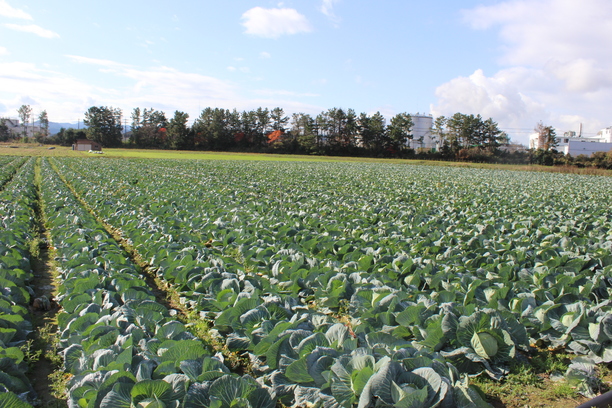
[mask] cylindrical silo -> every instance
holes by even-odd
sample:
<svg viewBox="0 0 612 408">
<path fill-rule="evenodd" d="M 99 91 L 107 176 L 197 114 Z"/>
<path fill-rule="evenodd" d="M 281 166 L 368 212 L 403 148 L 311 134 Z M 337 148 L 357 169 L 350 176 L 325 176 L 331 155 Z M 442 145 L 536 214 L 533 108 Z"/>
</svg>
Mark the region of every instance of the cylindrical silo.
<svg viewBox="0 0 612 408">
<path fill-rule="evenodd" d="M 435 141 L 432 138 L 433 116 L 429 114 L 424 114 L 419 113 L 410 115 L 414 124 L 412 132 L 413 138 L 409 143 L 410 147 L 414 149 L 421 148 L 431 149 L 436 147 Z"/>
</svg>

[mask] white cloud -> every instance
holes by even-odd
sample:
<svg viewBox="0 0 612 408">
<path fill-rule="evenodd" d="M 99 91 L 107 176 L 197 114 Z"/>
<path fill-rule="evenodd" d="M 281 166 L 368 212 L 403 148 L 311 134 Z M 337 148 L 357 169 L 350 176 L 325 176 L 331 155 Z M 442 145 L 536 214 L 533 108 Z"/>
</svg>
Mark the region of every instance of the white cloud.
<svg viewBox="0 0 612 408">
<path fill-rule="evenodd" d="M 604 64 L 592 59 L 577 58 L 566 62 L 552 61 L 545 66 L 554 75 L 559 79 L 563 81 L 566 89 L 571 92 L 595 92 L 601 89 L 612 88 L 612 76 L 609 70 L 603 68 Z"/>
<path fill-rule="evenodd" d="M 9 116 L 14 117 L 18 108 L 24 100 L 30 99 L 34 111 L 41 111 L 45 109 L 49 112 L 50 120 L 59 122 L 76 120 L 81 117 L 86 108 L 94 104 L 87 95 L 95 94 L 101 91 L 86 83 L 57 72 L 38 68 L 35 64 L 20 62 L 10 62 L 8 63 L 0 63 L 0 87 L 5 95 L 13 95 L 13 99 L 3 99 L 2 104 L 6 107 L 6 112 L 0 112 L 0 116 Z"/>
<path fill-rule="evenodd" d="M 612 2 L 605 0 L 585 0 L 578 2 L 559 0 L 511 0 L 492 6 L 484 6 L 464 12 L 465 19 L 476 29 L 487 29 L 499 26 L 500 37 L 504 45 L 501 61 L 505 65 L 545 68 L 547 72 L 563 82 L 566 92 L 594 92 L 599 90 L 612 88 L 612 54 L 605 52 L 612 47 Z"/>
<path fill-rule="evenodd" d="M 266 59 L 271 58 L 271 54 L 267 52 L 263 51 L 265 52 L 260 52 L 259 57 L 260 55 L 260 58 Z"/>
<path fill-rule="evenodd" d="M 260 95 L 271 96 L 280 96 L 303 97 L 316 97 L 320 96 L 319 94 L 309 93 L 299 93 L 291 91 L 285 90 L 262 89 L 254 91 L 254 92 Z"/>
<path fill-rule="evenodd" d="M 5 55 L 9 55 L 9 52 L 7 48 L 5 47 L 0 46 L 0 56 Z"/>
<path fill-rule="evenodd" d="M 520 92 L 515 83 L 518 78 L 522 78 L 526 81 L 531 81 L 533 76 L 537 76 L 536 72 L 510 69 L 498 72 L 494 77 L 486 77 L 482 70 L 477 70 L 468 77 L 458 77 L 436 88 L 436 94 L 439 103 L 431 108 L 433 116 L 450 116 L 458 112 L 466 114 L 479 114 L 486 118 L 491 117 L 504 128 L 520 129 L 526 126 L 532 126 L 540 120 L 548 119 L 543 105 L 535 101 L 528 96 Z"/>
<path fill-rule="evenodd" d="M 248 73 L 250 72 L 250 68 L 248 67 L 239 67 L 239 68 L 232 66 L 228 66 L 227 69 L 228 71 L 233 72 L 239 71 L 243 73 Z"/>
<path fill-rule="evenodd" d="M 338 2 L 338 0 L 322 0 L 322 3 L 319 9 L 323 14 L 336 24 L 340 22 L 340 18 L 336 16 L 336 15 L 334 11 L 334 3 Z"/>
<path fill-rule="evenodd" d="M 30 20 L 34 19 L 29 14 L 22 10 L 14 8 L 8 4 L 5 0 L 0 0 L 0 15 L 5 17 L 23 19 Z"/>
<path fill-rule="evenodd" d="M 189 114 L 192 120 L 199 116 L 200 110 L 208 106 L 229 109 L 248 110 L 263 106 L 282 106 L 288 115 L 294 112 L 319 113 L 323 108 L 299 102 L 298 97 L 317 96 L 274 90 L 253 91 L 257 98 L 246 97 L 249 90 L 239 89 L 235 83 L 200 74 L 180 71 L 168 66 L 136 67 L 108 60 L 69 55 L 68 61 L 90 65 L 90 69 L 102 73 L 103 77 L 98 76 L 101 86 L 92 85 L 90 81 L 77 78 L 30 63 L 18 62 L 0 63 L 0 117 L 7 116 L 14 117 L 19 107 L 25 100 L 29 100 L 36 113 L 46 109 L 52 122 L 75 122 L 83 117 L 84 112 L 91 106 L 111 106 L 123 109 L 123 117 L 128 119 L 133 108 L 138 107 L 150 107 L 164 111 L 170 116 L 177 109 Z"/>
<path fill-rule="evenodd" d="M 480 114 L 485 118 L 493 118 L 514 140 L 527 145 L 528 135 L 538 121 L 542 121 L 557 128 L 558 132 L 577 129 L 581 122 L 584 126 L 585 132 L 595 133 L 603 127 L 612 125 L 612 117 L 609 116 L 607 103 L 612 95 L 607 92 L 567 95 L 563 90 L 564 86 L 563 82 L 547 70 L 521 67 L 515 67 L 501 70 L 491 77 L 487 77 L 482 70 L 477 70 L 468 77 L 458 77 L 436 88 L 437 103 L 431 106 L 431 113 L 435 116 L 443 115 L 448 116 L 458 112 L 466 114 Z"/>
<path fill-rule="evenodd" d="M 58 34 L 50 30 L 45 29 L 37 25 L 32 24 L 28 25 L 10 24 L 8 23 L 3 25 L 10 29 L 34 34 L 44 38 L 56 38 L 60 37 Z"/>
<path fill-rule="evenodd" d="M 33 64 L 19 62 L 0 64 L 0 87 L 5 95 L 16 95 L 12 100 L 2 99 L 0 104 L 6 107 L 7 113 L 0 111 L 0 117 L 6 114 L 14 116 L 11 112 L 19 107 L 18 102 L 25 97 L 35 96 L 37 103 L 32 106 L 36 110 L 47 109 L 51 121 L 73 121 L 81 117 L 90 106 L 113 106 L 123 109 L 124 117 L 128 117 L 134 107 L 152 107 L 171 113 L 177 110 L 188 112 L 192 118 L 200 113 L 198 108 L 208 106 L 230 108 L 247 105 L 248 101 L 237 95 L 234 84 L 216 78 L 194 73 L 182 72 L 173 68 L 162 66 L 147 68 L 138 68 L 111 61 L 70 55 L 66 57 L 73 61 L 90 64 L 95 68 L 103 68 L 99 71 L 110 76 L 106 82 L 115 86 L 97 87 L 73 77 L 49 70 L 42 69 Z"/>
<path fill-rule="evenodd" d="M 507 0 L 491 6 L 483 6 L 463 11 L 464 20 L 477 30 L 498 30 L 500 42 L 500 62 L 504 67 L 489 78 L 479 69 L 469 76 L 456 78 L 438 87 L 436 93 L 438 100 L 432 108 L 432 113 L 448 115 L 456 112 L 480 114 L 494 119 L 503 127 L 515 129 L 530 129 L 540 120 L 557 127 L 558 132 L 577 129 L 578 123 L 584 123 L 586 131 L 592 133 L 612 124 L 612 118 L 607 107 L 612 97 L 612 55 L 605 50 L 612 48 L 612 3 L 606 0 L 585 0 L 578 2 L 559 0 Z"/>
<path fill-rule="evenodd" d="M 193 73 L 182 72 L 170 67 L 163 66 L 146 69 L 131 68 L 120 71 L 116 74 L 136 81 L 132 90 L 140 94 L 140 98 L 144 97 L 159 101 L 164 101 L 164 105 L 180 106 L 182 101 L 197 100 L 224 101 L 235 94 L 233 85 L 225 81 L 216 78 Z"/>
<path fill-rule="evenodd" d="M 294 9 L 286 8 L 281 8 L 265 9 L 261 7 L 256 7 L 249 10 L 242 15 L 243 25 L 246 29 L 245 33 L 266 38 L 277 38 L 283 35 L 289 35 L 312 31 L 311 25 L 306 18 Z"/>
<path fill-rule="evenodd" d="M 130 66 L 110 60 L 92 58 L 80 56 L 72 55 L 65 55 L 66 57 L 75 62 L 80 63 L 93 65 L 97 65 L 109 68 L 126 68 Z"/>
<path fill-rule="evenodd" d="M 484 6 L 464 12 L 465 19 L 476 29 L 486 29 L 499 26 L 501 39 L 506 45 L 502 62 L 514 65 L 542 65 L 551 60 L 567 61 L 578 57 L 599 59 L 612 44 L 612 3 L 606 0 L 583 0 L 579 2 L 560 0 L 511 0 L 492 6 Z"/>
</svg>

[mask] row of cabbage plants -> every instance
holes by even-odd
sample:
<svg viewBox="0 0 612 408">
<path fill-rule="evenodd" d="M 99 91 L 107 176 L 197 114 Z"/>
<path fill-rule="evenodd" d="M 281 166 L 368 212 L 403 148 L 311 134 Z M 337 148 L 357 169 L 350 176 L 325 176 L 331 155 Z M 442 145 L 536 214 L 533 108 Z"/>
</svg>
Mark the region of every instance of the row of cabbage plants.
<svg viewBox="0 0 612 408">
<path fill-rule="evenodd" d="M 0 156 L 0 188 L 10 181 L 13 176 L 24 163 L 27 159 L 23 157 L 4 156 Z"/>
<path fill-rule="evenodd" d="M 213 295 L 218 307 L 197 307 L 202 313 L 215 315 L 215 310 L 223 310 L 215 320 L 215 329 L 227 335 L 228 348 L 238 351 L 250 350 L 254 372 L 270 385 L 283 402 L 297 405 L 325 400 L 329 406 L 350 406 L 354 403 L 364 406 L 377 398 L 386 403 L 392 404 L 414 400 L 417 406 L 433 406 L 448 404 L 459 406 L 485 405 L 481 398 L 440 354 L 427 350 L 419 350 L 409 343 L 377 330 L 359 333 L 360 337 L 325 310 L 314 310 L 304 305 L 297 296 L 280 296 L 275 285 L 257 275 L 250 275 L 240 271 L 228 272 L 222 260 L 209 257 L 209 266 L 199 265 L 201 286 L 198 296 Z M 161 243 L 141 237 L 151 237 L 150 231 L 134 230 L 131 238 L 139 250 L 143 250 L 144 241 L 155 246 L 146 248 L 147 252 L 156 254 L 157 259 L 191 256 L 198 251 L 193 246 L 185 247 L 173 244 L 173 248 L 156 246 Z M 371 362 L 352 386 L 349 377 L 332 376 L 331 367 L 335 365 L 339 373 L 348 373 L 338 365 L 353 358 L 361 361 L 368 356 L 364 361 Z M 389 389 L 393 383 L 405 391 L 398 394 L 383 393 L 382 383 Z M 202 242 L 200 253 L 210 251 Z M 412 364 L 413 358 L 425 366 Z M 195 299 L 192 293 L 184 293 L 188 298 Z M 80 184 L 76 178 L 71 178 L 75 185 Z M 350 332 L 351 341 L 344 341 Z M 89 190 L 79 190 L 87 195 Z M 63 168 L 64 175 L 70 171 Z M 300 377 L 295 375 L 303 370 Z M 109 207 L 115 206 L 107 201 Z M 265 357 L 265 364 L 260 358 Z"/>
<path fill-rule="evenodd" d="M 22 401 L 32 401 L 35 397 L 32 386 L 26 376 L 30 362 L 21 348 L 25 345 L 32 328 L 28 307 L 32 293 L 31 285 L 33 277 L 30 261 L 30 244 L 33 238 L 34 228 L 34 213 L 33 208 L 36 198 L 34 183 L 34 160 L 30 159 L 23 165 L 26 160 L 21 158 L 17 159 L 12 158 L 0 170 L 1 183 L 5 188 L 0 192 L 0 405 L 13 407 L 28 406 Z"/>
<path fill-rule="evenodd" d="M 203 343 L 194 337 L 172 311 L 157 302 L 136 267 L 118 244 L 76 198 L 49 164 L 45 160 L 41 170 L 44 181 L 41 194 L 48 226 L 55 250 L 59 273 L 59 287 L 57 299 L 63 309 L 57 318 L 59 343 L 64 359 L 65 371 L 71 375 L 67 399 L 70 408 L 101 407 L 180 407 L 193 408 L 229 406 L 236 397 L 251 401 L 253 406 L 274 407 L 271 393 L 251 378 L 231 375 L 219 356 L 213 356 Z"/>
<path fill-rule="evenodd" d="M 530 344 L 538 343 L 590 356 L 594 362 L 608 361 L 610 264 L 610 181 L 601 178 L 475 170 L 344 164 L 281 163 L 145 162 L 63 160 L 62 171 L 84 198 L 111 224 L 124 232 L 141 254 L 183 293 L 185 302 L 210 318 L 231 349 L 249 351 L 255 370 L 280 394 L 301 402 L 302 388 L 315 386 L 326 395 L 333 395 L 331 366 L 353 348 L 320 362 L 295 352 L 296 342 L 315 336 L 317 347 L 330 348 L 323 338 L 342 314 L 361 354 L 365 349 L 376 358 L 390 358 L 401 349 L 436 354 L 454 363 L 462 373 L 478 374 L 484 371 L 496 379 L 506 374 L 506 363 L 516 356 L 517 349 L 529 350 Z M 307 337 L 292 340 L 276 328 L 305 318 Z M 335 398 L 347 407 L 360 396 L 359 392 L 350 399 Z M 570 186 L 561 193 L 556 187 L 560 182 Z"/>
</svg>

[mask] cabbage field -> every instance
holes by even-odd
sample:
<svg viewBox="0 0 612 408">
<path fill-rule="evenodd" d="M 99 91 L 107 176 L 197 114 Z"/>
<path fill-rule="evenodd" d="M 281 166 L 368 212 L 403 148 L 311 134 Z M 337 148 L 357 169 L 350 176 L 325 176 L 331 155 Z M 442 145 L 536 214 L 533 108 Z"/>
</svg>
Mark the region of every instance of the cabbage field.
<svg viewBox="0 0 612 408">
<path fill-rule="evenodd" d="M 58 341 L 68 379 L 66 399 L 70 408 L 185 407 L 315 407 L 489 407 L 486 398 L 470 381 L 476 375 L 503 380 L 513 360 L 527 362 L 536 349 L 561 351 L 577 356 L 562 376 L 583 395 L 593 398 L 600 390 L 595 367 L 612 362 L 612 177 L 373 163 L 218 161 L 87 158 L 40 158 L 0 157 L 0 281 L 0 407 L 25 407 L 34 400 L 22 346 L 32 328 L 27 312 L 35 282 L 29 262 L 36 207 L 44 220 L 57 267 Z M 152 277 L 172 298 L 169 305 L 152 285 Z"/>
</svg>

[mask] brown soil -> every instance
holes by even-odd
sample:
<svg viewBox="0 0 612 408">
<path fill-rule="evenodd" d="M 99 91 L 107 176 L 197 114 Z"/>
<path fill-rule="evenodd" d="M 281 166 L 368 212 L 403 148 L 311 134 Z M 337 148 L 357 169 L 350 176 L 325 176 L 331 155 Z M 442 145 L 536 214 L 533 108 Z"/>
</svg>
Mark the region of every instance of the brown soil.
<svg viewBox="0 0 612 408">
<path fill-rule="evenodd" d="M 484 384 L 477 384 L 486 395 L 488 402 L 495 408 L 574 408 L 590 400 L 590 399 L 578 394 L 570 387 L 564 386 L 563 383 L 551 381 L 546 374 L 541 374 L 542 382 L 536 385 L 530 384 L 522 384 L 517 381 L 502 382 L 497 384 L 492 384 L 488 382 Z M 606 391 L 610 384 L 610 376 L 603 377 L 603 386 L 602 393 Z"/>
</svg>

